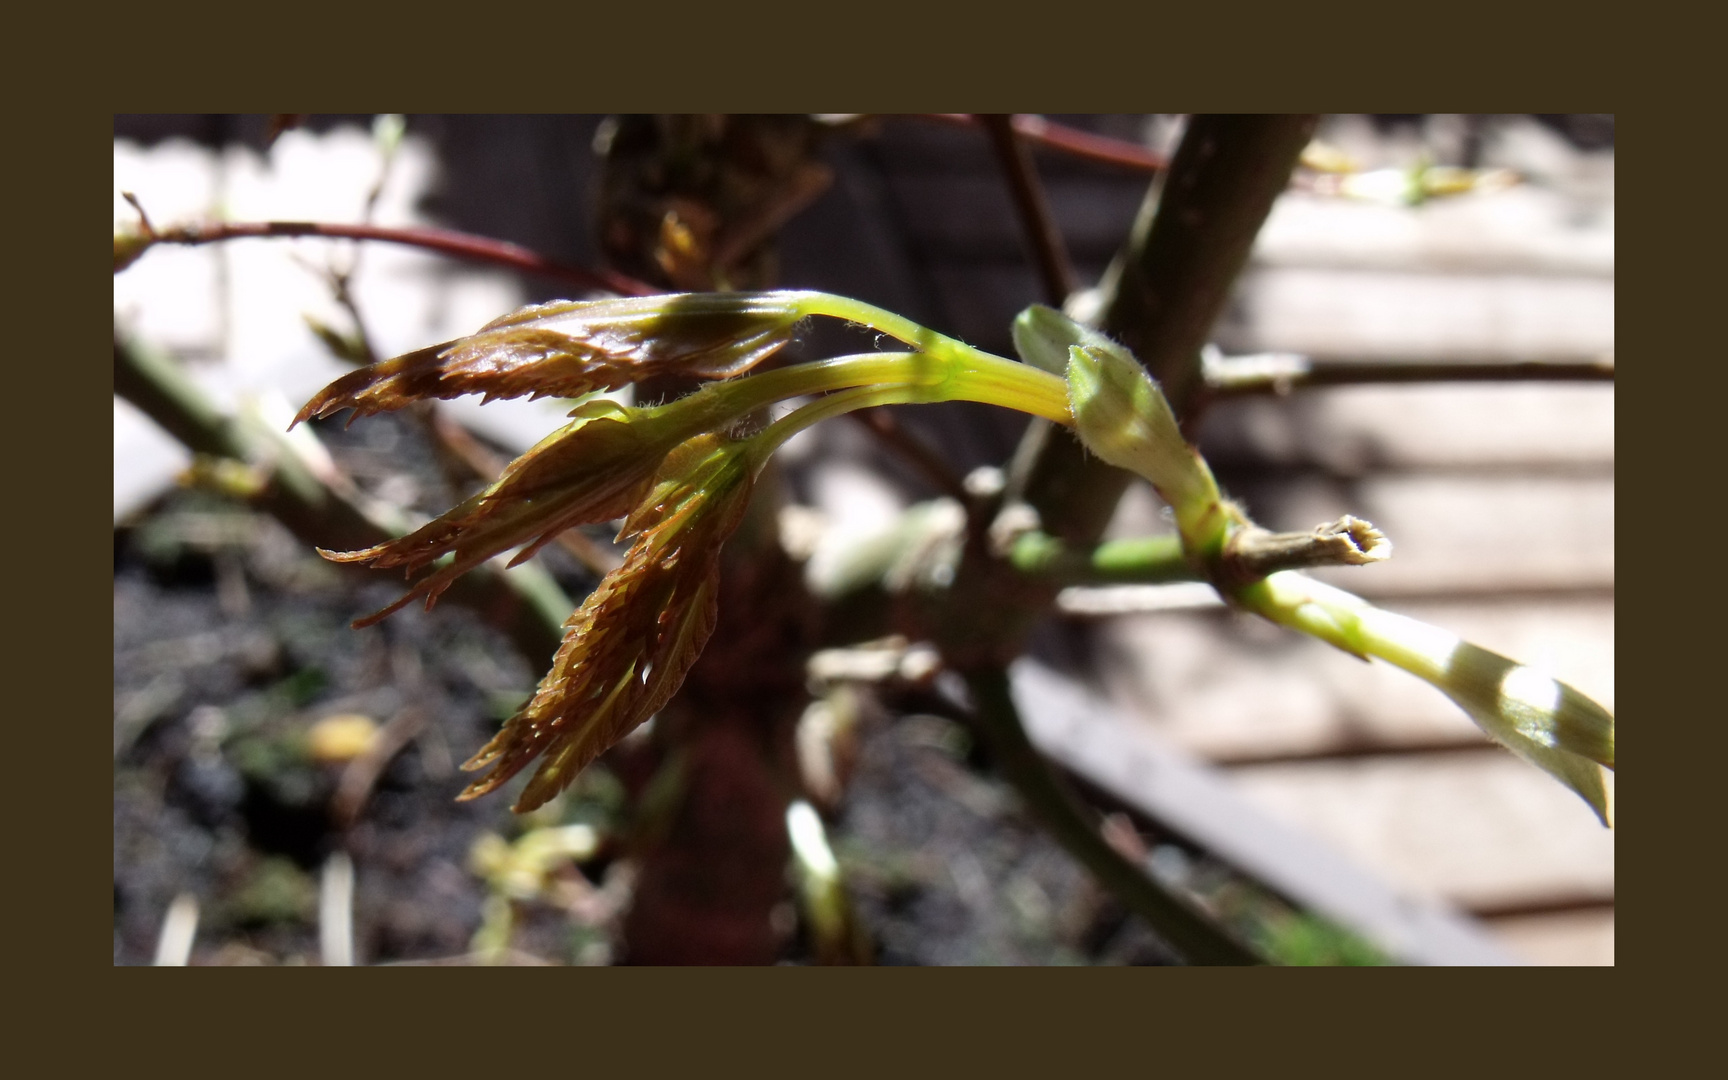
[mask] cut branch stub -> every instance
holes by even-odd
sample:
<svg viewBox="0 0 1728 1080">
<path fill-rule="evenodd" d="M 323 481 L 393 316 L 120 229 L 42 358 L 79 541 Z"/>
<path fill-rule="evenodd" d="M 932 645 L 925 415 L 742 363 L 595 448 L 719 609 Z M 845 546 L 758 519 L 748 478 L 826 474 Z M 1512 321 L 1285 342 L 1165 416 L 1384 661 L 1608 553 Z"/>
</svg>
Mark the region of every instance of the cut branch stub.
<svg viewBox="0 0 1728 1080">
<path fill-rule="evenodd" d="M 1365 565 L 1390 558 L 1392 551 L 1391 541 L 1372 523 L 1349 514 L 1336 521 L 1320 525 L 1307 532 L 1277 533 L 1252 525 L 1237 529 L 1227 542 L 1217 573 L 1221 585 L 1243 584 L 1279 571 L 1327 566 Z"/>
</svg>

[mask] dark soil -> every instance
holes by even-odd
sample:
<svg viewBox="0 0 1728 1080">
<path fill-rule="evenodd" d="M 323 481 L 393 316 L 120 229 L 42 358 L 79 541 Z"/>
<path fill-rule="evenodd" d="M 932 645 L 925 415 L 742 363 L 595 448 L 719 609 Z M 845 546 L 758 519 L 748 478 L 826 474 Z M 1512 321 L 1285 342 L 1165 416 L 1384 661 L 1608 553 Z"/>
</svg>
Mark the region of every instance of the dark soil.
<svg viewBox="0 0 1728 1080">
<path fill-rule="evenodd" d="M 318 558 L 277 523 L 217 494 L 181 489 L 115 531 L 115 794 L 114 798 L 115 964 L 150 964 L 172 899 L 188 893 L 200 904 L 193 964 L 307 964 L 320 962 L 318 903 L 323 872 L 333 853 L 345 852 L 355 868 L 353 919 L 356 961 L 366 963 L 476 960 L 477 938 L 496 946 L 499 911 L 511 912 L 504 948 L 478 954 L 495 962 L 604 963 L 617 954 L 615 935 L 632 870 L 605 843 L 579 866 L 555 859 L 528 889 L 476 870 L 475 849 L 552 825 L 582 823 L 607 837 L 618 827 L 619 785 L 596 764 L 569 795 L 527 819 L 510 814 L 507 793 L 458 804 L 466 776 L 456 768 L 529 693 L 539 677 L 498 633 L 455 604 L 409 609 L 360 632 L 347 624 L 395 598 L 400 582 L 390 574 L 343 571 Z M 874 962 L 889 964 L 1149 963 L 1167 959 L 1021 811 L 1014 796 L 981 768 L 962 728 L 947 719 L 917 716 L 866 723 L 858 766 L 830 829 Z M 370 489 L 387 485 L 429 514 L 454 499 L 405 420 L 381 416 L 348 431 L 321 429 L 343 465 Z M 357 764 L 316 760 L 312 733 L 319 720 L 353 713 L 412 735 L 370 783 L 358 816 L 345 828 L 335 807 Z M 779 924 L 787 963 L 812 961 L 790 884 Z M 593 579 L 557 552 L 551 568 L 574 597 Z"/>
</svg>

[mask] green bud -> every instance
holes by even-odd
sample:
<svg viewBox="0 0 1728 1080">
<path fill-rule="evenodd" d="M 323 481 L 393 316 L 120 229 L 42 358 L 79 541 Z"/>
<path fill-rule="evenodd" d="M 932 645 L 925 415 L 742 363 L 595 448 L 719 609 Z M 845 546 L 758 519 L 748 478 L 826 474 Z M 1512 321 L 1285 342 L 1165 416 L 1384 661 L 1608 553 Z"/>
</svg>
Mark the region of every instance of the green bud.
<svg viewBox="0 0 1728 1080">
<path fill-rule="evenodd" d="M 1095 334 L 1100 339 L 1068 347 L 1067 379 L 1076 432 L 1086 448 L 1107 462 L 1148 479 L 1174 511 L 1184 544 L 1191 555 L 1210 557 L 1221 552 L 1235 514 L 1223 500 L 1207 464 L 1182 435 L 1170 405 L 1156 383 L 1126 349 Z"/>
</svg>

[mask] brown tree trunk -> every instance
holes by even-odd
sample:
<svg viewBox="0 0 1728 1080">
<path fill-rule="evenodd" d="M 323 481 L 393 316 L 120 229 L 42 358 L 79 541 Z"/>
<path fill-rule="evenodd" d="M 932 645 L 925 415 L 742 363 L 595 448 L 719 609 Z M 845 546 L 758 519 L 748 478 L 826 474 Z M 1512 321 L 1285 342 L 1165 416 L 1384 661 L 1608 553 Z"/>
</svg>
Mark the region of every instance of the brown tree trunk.
<svg viewBox="0 0 1728 1080">
<path fill-rule="evenodd" d="M 778 541 L 777 512 L 780 501 L 772 465 L 761 477 L 744 523 L 725 547 L 717 628 L 678 695 L 657 717 L 648 775 L 630 784 L 635 815 L 632 851 L 640 862 L 632 904 L 623 922 L 623 961 L 634 964 L 772 964 L 785 944 L 772 913 L 790 898 L 785 808 L 800 790 L 792 732 L 806 702 L 803 670 L 817 608 Z M 600 236 L 610 262 L 668 288 L 771 288 L 775 267 L 772 232 L 826 184 L 827 170 L 812 158 L 816 129 L 803 117 L 620 117 L 611 135 L 600 209 Z M 637 388 L 642 400 L 661 400 L 691 388 L 662 381 Z"/>
</svg>

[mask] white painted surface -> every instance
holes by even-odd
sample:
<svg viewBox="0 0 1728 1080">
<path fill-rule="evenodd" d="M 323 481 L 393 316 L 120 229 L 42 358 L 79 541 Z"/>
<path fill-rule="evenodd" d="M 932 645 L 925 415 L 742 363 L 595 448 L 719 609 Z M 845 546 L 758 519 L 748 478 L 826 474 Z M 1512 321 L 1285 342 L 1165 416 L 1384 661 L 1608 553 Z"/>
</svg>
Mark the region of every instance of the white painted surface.
<svg viewBox="0 0 1728 1080">
<path fill-rule="evenodd" d="M 113 280 L 116 328 L 173 353 L 217 400 L 228 405 L 269 390 L 298 405 L 350 367 L 334 359 L 307 326 L 308 315 L 344 333 L 352 327 L 323 277 L 330 266 L 353 266 L 356 244 L 301 238 L 237 241 L 194 247 L 158 246 Z M 239 146 L 219 153 L 176 139 L 146 150 L 119 140 L 114 145 L 115 222 L 137 220 L 119 193 L 134 192 L 158 227 L 212 219 L 359 222 L 367 193 L 380 175 L 382 159 L 369 133 L 357 127 L 320 134 L 285 132 L 265 157 Z M 466 265 L 398 244 L 364 244 L 351 284 L 375 348 L 386 357 L 469 332 L 523 303 L 521 291 L 509 273 Z M 189 459 L 184 450 L 123 402 L 116 402 L 114 437 L 115 520 L 142 506 L 167 487 Z M 561 424 L 564 411 L 555 402 L 499 402 L 482 409 L 464 400 L 449 406 L 459 420 L 512 449 L 525 449 Z M 429 224 L 416 209 L 433 180 L 434 160 L 430 146 L 412 136 L 403 141 L 372 219 L 382 225 Z"/>
</svg>

